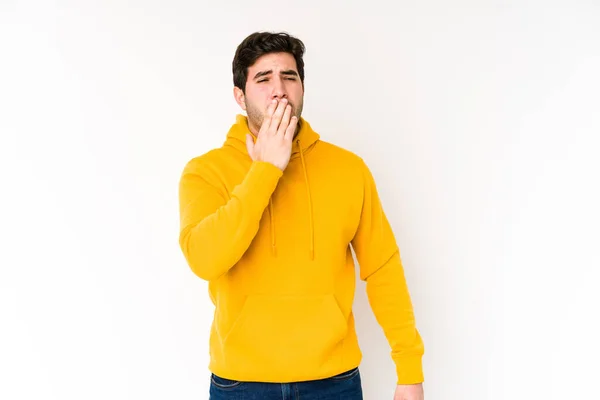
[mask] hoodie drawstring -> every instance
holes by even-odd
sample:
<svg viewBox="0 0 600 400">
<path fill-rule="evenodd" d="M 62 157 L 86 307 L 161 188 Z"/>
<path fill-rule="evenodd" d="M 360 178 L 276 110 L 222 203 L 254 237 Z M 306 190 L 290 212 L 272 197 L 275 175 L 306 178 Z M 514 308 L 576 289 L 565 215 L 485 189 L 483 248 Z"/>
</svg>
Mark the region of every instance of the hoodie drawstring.
<svg viewBox="0 0 600 400">
<path fill-rule="evenodd" d="M 307 197 L 309 210 L 310 237 L 310 254 L 311 260 L 314 260 L 314 231 L 313 216 L 311 196 L 310 190 L 310 186 L 308 180 L 305 162 L 302 148 L 298 139 L 297 142 L 299 149 L 303 171 L 307 193 Z"/>
<path fill-rule="evenodd" d="M 307 195 L 309 214 L 310 243 L 310 256 L 311 260 L 314 260 L 314 226 L 312 204 L 311 194 L 310 189 L 304 157 L 303 151 L 300 145 L 300 141 L 298 139 L 297 142 L 299 149 L 305 184 Z M 274 213 L 273 206 L 272 198 L 270 198 L 269 201 L 270 228 L 271 234 L 271 239 L 272 253 L 274 257 L 276 254 L 276 250 Z"/>
<path fill-rule="evenodd" d="M 272 197 L 269 200 L 269 205 L 270 225 L 271 237 L 272 253 L 274 257 L 276 254 L 275 230 L 274 221 L 273 206 Z"/>
</svg>

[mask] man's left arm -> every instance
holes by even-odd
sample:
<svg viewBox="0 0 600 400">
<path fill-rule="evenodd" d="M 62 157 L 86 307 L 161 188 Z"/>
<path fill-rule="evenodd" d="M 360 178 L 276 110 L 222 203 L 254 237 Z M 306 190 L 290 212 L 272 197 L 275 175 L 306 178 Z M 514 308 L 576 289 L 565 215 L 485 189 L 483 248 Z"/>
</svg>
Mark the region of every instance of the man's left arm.
<svg viewBox="0 0 600 400">
<path fill-rule="evenodd" d="M 391 347 L 391 355 L 396 367 L 398 389 L 396 393 L 407 393 L 407 396 L 395 397 L 403 400 L 422 400 L 422 389 L 419 384 L 423 382 L 422 357 L 424 353 L 424 344 L 416 326 L 413 308 L 402 265 L 399 249 L 392 230 L 382 207 L 373 177 L 367 166 L 363 162 L 363 202 L 360 223 L 352 243 L 360 268 L 360 278 L 366 282 L 367 294 L 371 308 Z M 405 388 L 403 385 L 419 385 Z"/>
</svg>

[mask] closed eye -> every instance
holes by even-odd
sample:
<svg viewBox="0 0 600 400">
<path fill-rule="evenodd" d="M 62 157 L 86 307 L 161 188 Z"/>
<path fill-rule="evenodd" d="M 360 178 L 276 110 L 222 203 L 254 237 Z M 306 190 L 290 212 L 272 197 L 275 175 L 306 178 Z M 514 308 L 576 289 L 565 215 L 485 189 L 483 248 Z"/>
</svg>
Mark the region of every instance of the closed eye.
<svg viewBox="0 0 600 400">
<path fill-rule="evenodd" d="M 296 78 L 292 77 L 286 77 L 284 78 L 285 80 L 296 81 Z M 269 79 L 264 78 L 266 79 L 261 79 L 257 81 L 258 83 L 267 82 Z"/>
<path fill-rule="evenodd" d="M 267 82 L 272 74 L 273 74 L 273 70 L 265 70 L 257 72 L 253 78 L 259 83 Z M 289 70 L 280 71 L 280 75 L 286 80 L 296 81 L 299 77 L 298 72 L 292 69 L 287 69 Z"/>
</svg>

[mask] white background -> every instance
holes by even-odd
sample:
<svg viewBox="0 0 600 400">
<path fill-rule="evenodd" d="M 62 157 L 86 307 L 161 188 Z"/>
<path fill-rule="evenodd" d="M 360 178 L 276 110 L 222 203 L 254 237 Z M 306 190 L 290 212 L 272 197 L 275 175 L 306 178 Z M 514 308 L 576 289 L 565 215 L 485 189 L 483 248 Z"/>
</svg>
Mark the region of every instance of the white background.
<svg viewBox="0 0 600 400">
<path fill-rule="evenodd" d="M 300 37 L 307 45 L 305 117 L 324 139 L 359 153 L 371 167 L 400 245 L 421 334 L 425 342 L 425 388 L 427 400 L 600 399 L 597 385 L 600 351 L 598 317 L 599 244 L 600 6 L 597 1 L 398 1 L 292 2 L 118 1 L 0 1 L 0 398 L 4 400 L 208 399 L 208 335 L 212 312 L 205 284 L 190 271 L 178 247 L 178 179 L 187 160 L 221 144 L 239 109 L 232 96 L 231 62 L 237 43 L 254 30 L 284 30 Z M 366 400 L 392 399 L 396 379 L 387 344 L 371 313 L 361 281 L 354 304 L 364 359 L 361 366 Z"/>
</svg>

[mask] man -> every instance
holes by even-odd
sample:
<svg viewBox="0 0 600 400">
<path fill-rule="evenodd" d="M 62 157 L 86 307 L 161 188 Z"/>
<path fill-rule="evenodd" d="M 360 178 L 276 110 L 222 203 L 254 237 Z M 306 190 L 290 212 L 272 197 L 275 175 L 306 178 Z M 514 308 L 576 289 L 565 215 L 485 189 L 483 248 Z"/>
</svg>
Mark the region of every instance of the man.
<svg viewBox="0 0 600 400">
<path fill-rule="evenodd" d="M 363 399 L 359 367 L 361 359 L 352 310 L 355 286 L 355 269 L 351 248 L 355 251 L 372 309 L 389 342 L 396 367 L 397 383 L 394 400 L 423 400 L 422 369 L 423 342 L 417 330 L 397 244 L 381 205 L 372 175 L 363 160 L 354 154 L 322 140 L 302 116 L 304 88 L 304 43 L 285 33 L 258 32 L 249 36 L 238 46 L 233 62 L 234 98 L 248 116 L 238 115 L 222 146 L 190 160 L 185 166 L 180 183 L 180 245 L 192 272 L 209 283 L 209 295 L 216 308 L 210 338 L 211 400 L 244 399 L 276 400 L 295 399 Z"/>
</svg>

